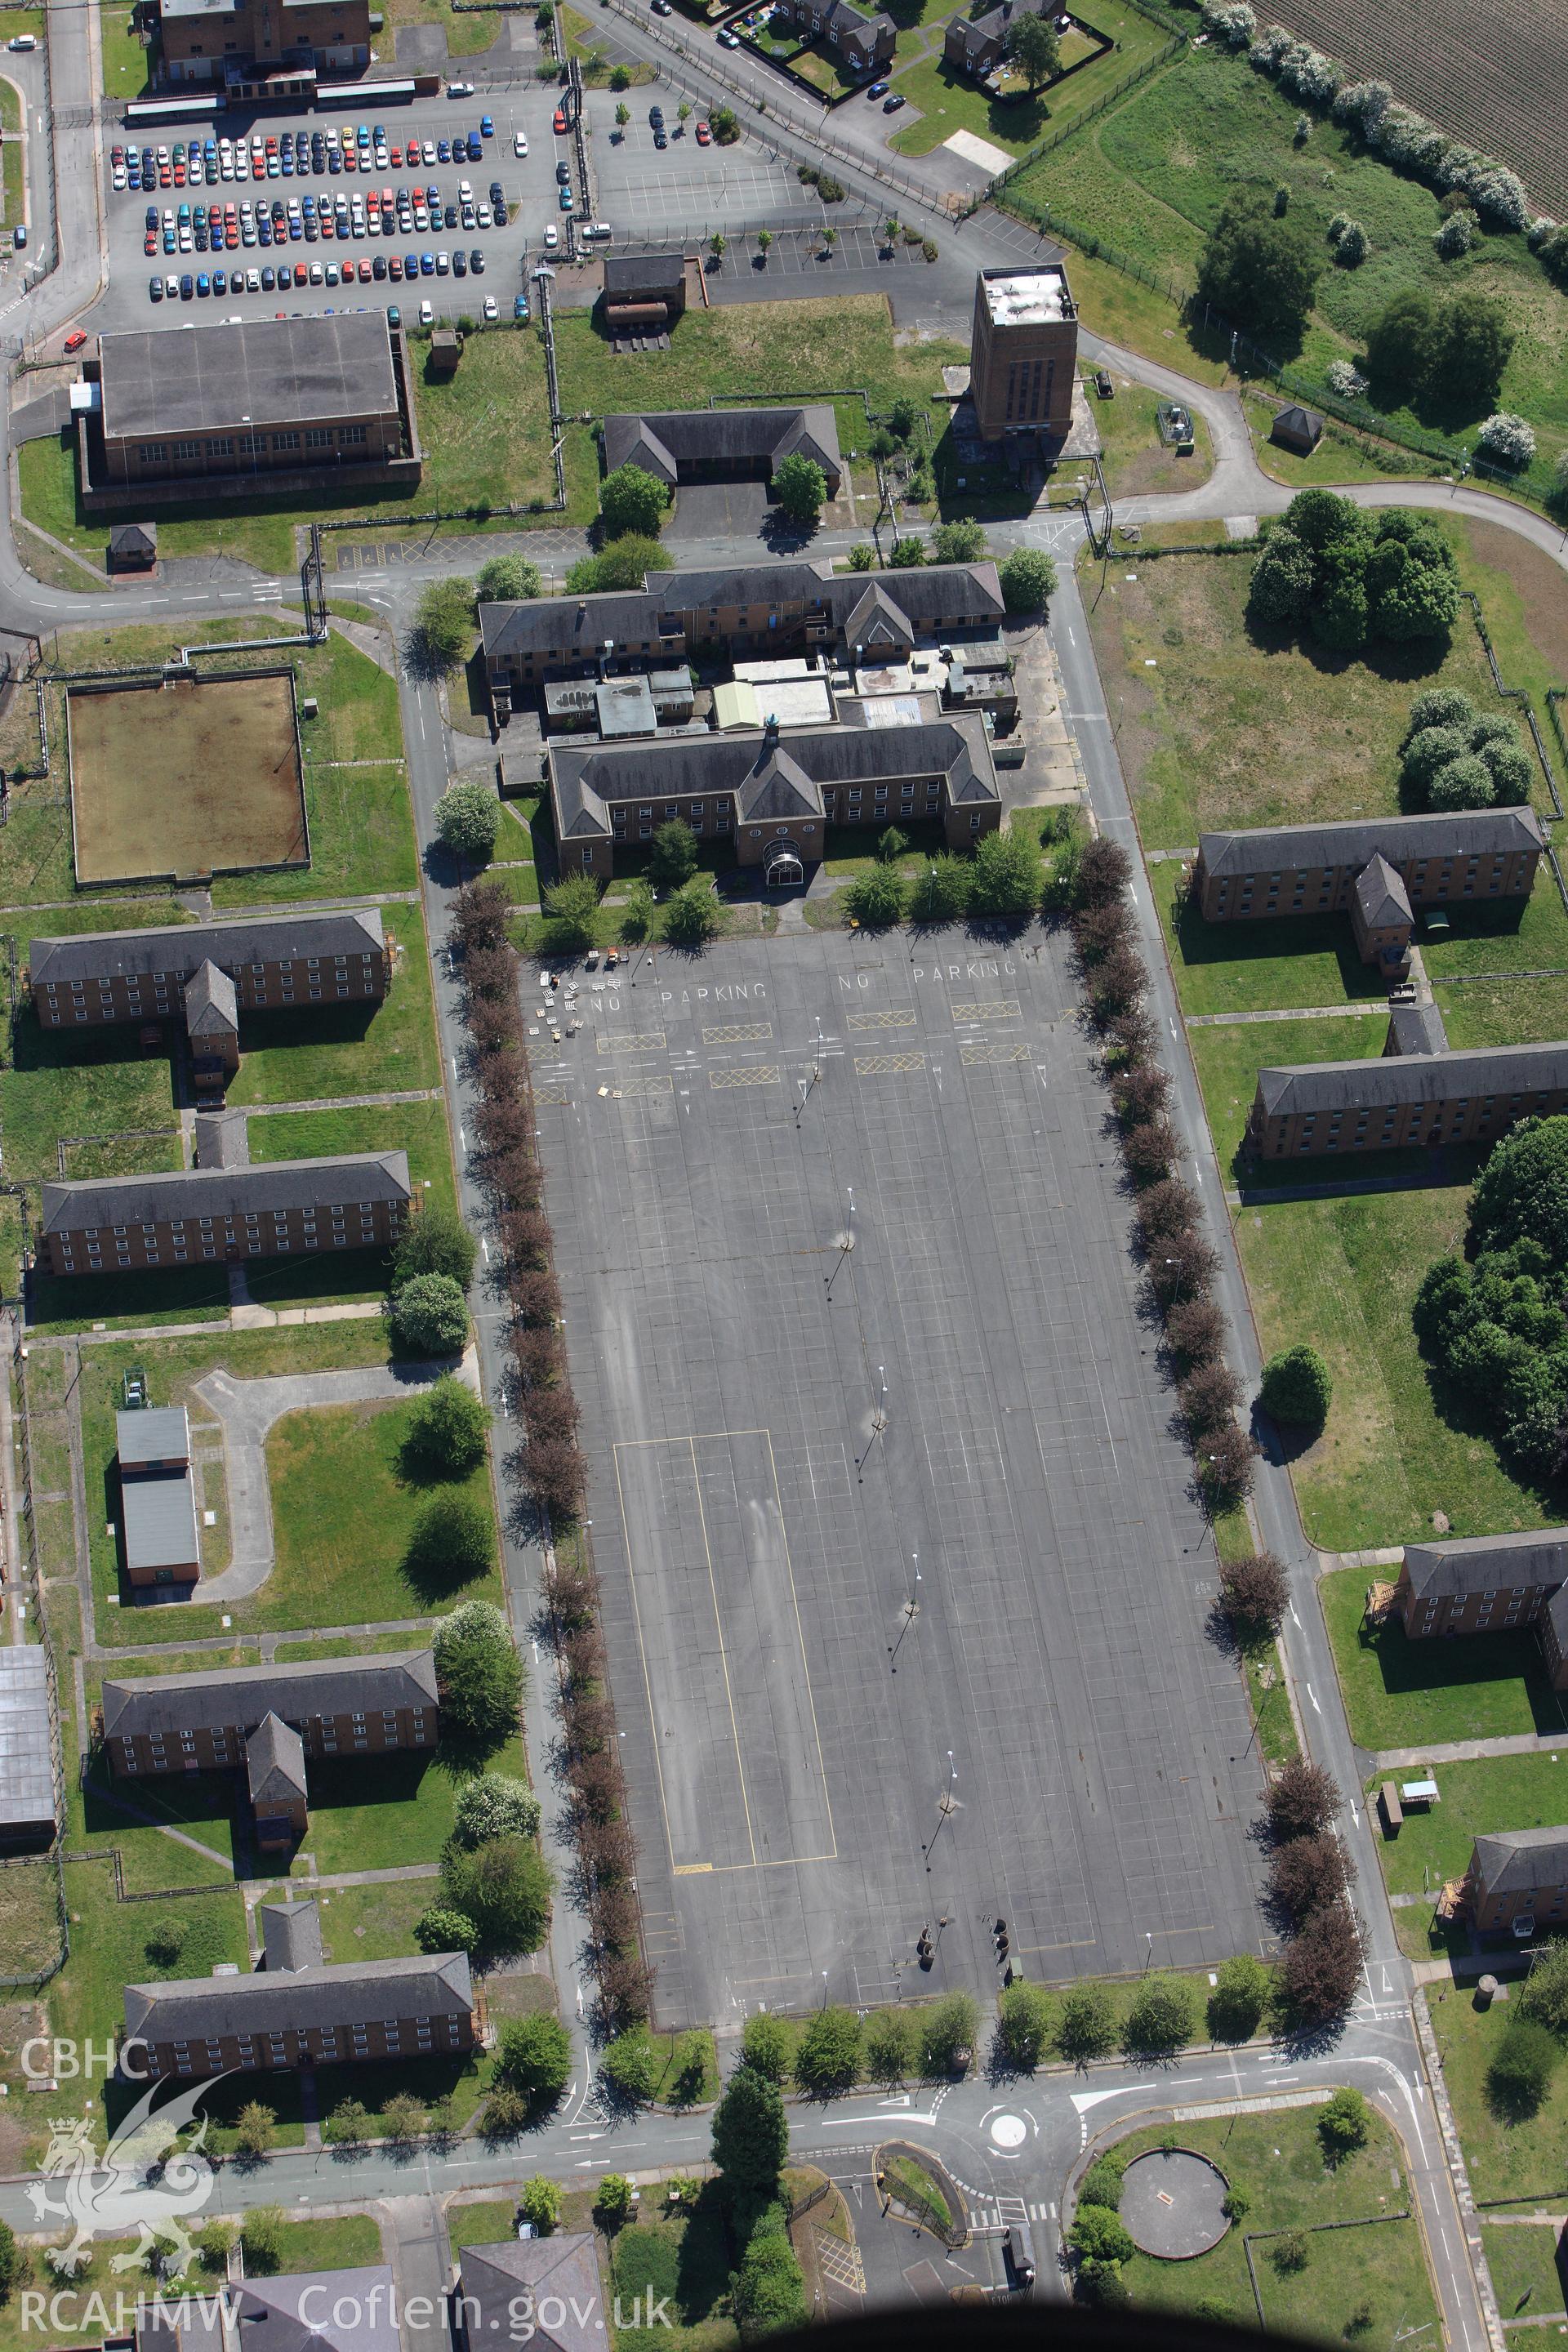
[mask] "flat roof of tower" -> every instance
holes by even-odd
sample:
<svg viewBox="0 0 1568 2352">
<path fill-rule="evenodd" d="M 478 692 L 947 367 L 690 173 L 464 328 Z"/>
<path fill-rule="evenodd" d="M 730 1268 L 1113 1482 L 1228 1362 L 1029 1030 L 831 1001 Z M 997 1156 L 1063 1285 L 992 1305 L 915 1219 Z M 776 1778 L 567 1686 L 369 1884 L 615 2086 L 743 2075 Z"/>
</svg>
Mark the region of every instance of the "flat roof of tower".
<svg viewBox="0 0 1568 2352">
<path fill-rule="evenodd" d="M 1064 268 L 1047 265 L 1039 268 L 984 274 L 987 309 L 994 322 L 1006 324 L 1047 323 L 1063 321 L 1076 316 Z"/>
</svg>

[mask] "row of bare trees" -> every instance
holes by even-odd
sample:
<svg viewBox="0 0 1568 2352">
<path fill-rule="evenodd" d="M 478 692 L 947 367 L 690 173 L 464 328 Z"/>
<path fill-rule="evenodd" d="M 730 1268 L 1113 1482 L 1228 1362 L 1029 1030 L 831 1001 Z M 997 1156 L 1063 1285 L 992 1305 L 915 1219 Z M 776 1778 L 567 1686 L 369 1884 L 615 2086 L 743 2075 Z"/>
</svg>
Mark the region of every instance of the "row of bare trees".
<svg viewBox="0 0 1568 2352">
<path fill-rule="evenodd" d="M 602 2021 L 612 2033 L 648 2015 L 653 1979 L 641 1952 L 636 1853 L 609 1685 L 596 1581 L 581 1524 L 586 1466 L 576 1435 L 580 1418 L 562 1334 L 562 1305 L 535 1134 L 535 1112 L 520 996 L 520 959 L 508 936 L 511 904 L 498 883 L 467 885 L 458 898 L 450 940 L 460 960 L 472 1070 L 479 1099 L 474 1126 L 495 1213 L 500 1273 L 512 1310 L 510 1339 L 523 1437 L 505 1465 L 550 1526 L 544 1594 L 560 1671 L 563 1750 Z"/>
<path fill-rule="evenodd" d="M 1070 923 L 1089 1014 L 1105 1045 L 1121 1156 L 1135 1190 L 1134 1223 L 1151 1297 L 1162 1314 L 1183 1422 L 1194 1458 L 1196 1486 L 1211 1513 L 1234 1507 L 1250 1492 L 1255 1445 L 1235 1419 L 1242 1391 L 1224 1355 L 1225 1324 L 1211 1292 L 1219 1260 L 1203 1234 L 1201 1204 L 1192 1188 L 1175 1172 L 1177 1144 L 1168 1114 L 1170 1079 L 1156 1060 L 1157 1030 L 1147 1006 L 1148 973 L 1136 942 L 1129 888 L 1131 859 L 1121 845 L 1100 836 L 1088 845 L 1078 858 Z"/>
</svg>

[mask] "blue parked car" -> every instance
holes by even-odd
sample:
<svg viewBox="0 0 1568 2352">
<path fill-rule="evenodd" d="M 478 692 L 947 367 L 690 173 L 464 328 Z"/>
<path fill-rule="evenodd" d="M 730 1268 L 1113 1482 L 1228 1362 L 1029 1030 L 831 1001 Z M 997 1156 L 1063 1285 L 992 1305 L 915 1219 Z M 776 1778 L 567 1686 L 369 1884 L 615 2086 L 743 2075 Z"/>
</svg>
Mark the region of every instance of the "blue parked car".
<svg viewBox="0 0 1568 2352">
<path fill-rule="evenodd" d="M 521 293 L 514 297 L 514 320 L 522 323 L 528 322 L 531 316 L 529 302 L 526 295 Z"/>
<path fill-rule="evenodd" d="M 207 274 L 204 272 L 197 275 L 195 288 L 198 296 L 205 298 L 211 294 L 211 282 Z"/>
<path fill-rule="evenodd" d="M 419 257 L 419 268 L 421 275 L 434 275 L 436 271 L 435 255 L 427 250 Z"/>
<path fill-rule="evenodd" d="M 219 268 L 213 273 L 213 291 L 216 297 L 223 297 L 227 290 L 227 278 L 225 269 Z"/>
<path fill-rule="evenodd" d="M 468 159 L 477 163 L 482 159 L 483 151 L 481 140 L 479 134 L 470 132 L 468 139 L 467 148 Z"/>
<path fill-rule="evenodd" d="M 404 268 L 405 279 L 416 279 L 419 275 L 419 257 L 416 252 L 408 252 L 404 255 Z"/>
<path fill-rule="evenodd" d="M 445 137 L 437 141 L 437 151 L 438 161 L 444 163 L 452 161 L 450 141 Z"/>
<path fill-rule="evenodd" d="M 180 292 L 182 300 L 191 300 L 195 292 L 195 281 L 190 273 L 183 274 L 180 280 Z"/>
<path fill-rule="evenodd" d="M 302 237 L 303 228 L 301 221 L 290 215 L 288 221 L 288 228 L 290 240 L 298 241 Z"/>
<path fill-rule="evenodd" d="M 487 113 L 481 119 L 480 130 L 482 136 L 487 138 L 494 136 L 494 124 L 491 117 Z"/>
<path fill-rule="evenodd" d="M 561 211 L 564 214 L 572 213 L 574 208 L 574 201 L 572 189 L 568 186 L 563 186 L 558 189 L 558 197 Z"/>
</svg>

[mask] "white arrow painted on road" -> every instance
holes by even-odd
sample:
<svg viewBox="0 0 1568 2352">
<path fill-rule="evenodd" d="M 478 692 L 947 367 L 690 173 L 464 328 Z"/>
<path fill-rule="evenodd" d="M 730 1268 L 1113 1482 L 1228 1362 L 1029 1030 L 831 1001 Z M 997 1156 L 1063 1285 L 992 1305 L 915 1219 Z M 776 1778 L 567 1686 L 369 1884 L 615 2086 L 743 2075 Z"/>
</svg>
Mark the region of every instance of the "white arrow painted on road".
<svg viewBox="0 0 1568 2352">
<path fill-rule="evenodd" d="M 1305 1686 L 1309 1698 L 1315 1711 L 1321 1715 L 1321 1709 L 1310 1683 L 1305 1685 Z"/>
<path fill-rule="evenodd" d="M 1150 2084 L 1127 2085 L 1096 2092 L 1071 2094 L 1071 2104 L 1080 2116 L 1104 2101 L 1132 2094 L 1152 2090 L 1156 2085 Z"/>
</svg>

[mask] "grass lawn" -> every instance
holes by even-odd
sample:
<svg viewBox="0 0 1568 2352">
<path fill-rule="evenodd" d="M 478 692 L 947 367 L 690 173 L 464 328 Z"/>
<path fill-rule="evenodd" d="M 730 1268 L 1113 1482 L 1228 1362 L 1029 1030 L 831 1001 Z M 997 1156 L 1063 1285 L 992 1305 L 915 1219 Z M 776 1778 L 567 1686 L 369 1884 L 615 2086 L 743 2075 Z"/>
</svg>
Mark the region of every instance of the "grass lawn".
<svg viewBox="0 0 1568 2352">
<path fill-rule="evenodd" d="M 454 2256 L 471 2245 L 500 2242 L 513 2238 L 516 2200 L 477 2200 L 448 2204 L 445 2216 L 450 2249 Z"/>
<path fill-rule="evenodd" d="M 110 1867 L 102 1861 L 66 1864 L 67 1899 L 73 1951 L 66 1968 L 50 1984 L 47 1996 L 55 2032 L 70 2038 L 103 2040 L 123 2031 L 123 1986 L 177 1977 L 205 1976 L 219 1962 L 233 1961 L 248 1968 L 243 1903 L 237 1888 L 220 1888 L 172 1901 L 167 1916 L 176 1917 L 185 1932 L 179 1958 L 164 1965 L 151 1958 L 146 1941 L 166 1915 L 155 1906 L 116 1901 Z"/>
<path fill-rule="evenodd" d="M 310 2271 L 353 2268 L 380 2264 L 384 2257 L 380 2227 L 371 2216 L 363 2213 L 321 2220 L 286 2221 L 279 2231 L 279 2255 L 274 2268 L 277 2274 L 297 2274 Z"/>
<path fill-rule="evenodd" d="M 404 1562 L 420 1510 L 439 1493 L 464 1492 L 490 1510 L 488 1469 L 482 1464 L 464 1480 L 428 1484 L 405 1473 L 404 1449 L 416 1407 L 410 1403 L 349 1405 L 288 1415 L 275 1425 L 267 1444 L 278 1561 L 258 1601 L 272 1626 L 368 1622 L 445 1608 L 464 1598 L 500 1599 L 499 1579 L 493 1570 L 463 1589 L 445 1581 L 417 1582 Z"/>
<path fill-rule="evenodd" d="M 1559 2066 L 1542 2106 L 1534 2117 L 1521 2121 L 1495 2112 L 1487 2095 L 1486 2079 L 1494 2051 L 1510 2019 L 1511 2003 L 1499 2000 L 1484 2011 L 1467 1990 L 1434 1988 L 1427 1992 L 1428 2006 L 1475 2200 L 1479 2206 L 1538 2202 L 1547 2210 L 1561 2210 L 1563 2144 L 1568 2126 L 1568 2070 Z M 1503 2231 L 1491 2231 L 1487 2242 L 1489 2252 Z M 1530 2340 L 1536 2331 L 1515 2336 L 1515 2345 Z"/>
<path fill-rule="evenodd" d="M 1408 2212 L 1413 2201 L 1398 2141 L 1389 2126 L 1373 2110 L 1367 2143 L 1331 2171 L 1324 2164 L 1314 2108 L 1182 2124 L 1180 2145 L 1210 2158 L 1249 2202 L 1246 2221 L 1268 2331 L 1289 2336 L 1387 2343 L 1405 2326 L 1436 2338 L 1437 2316 L 1417 2221 L 1384 2218 Z M 1135 2306 L 1156 2307 L 1252 2326 L 1257 2320 L 1240 2228 L 1233 2227 L 1211 2252 L 1185 2262 L 1164 2262 L 1136 2254 L 1123 2273 Z M 1292 2274 L 1268 2259 L 1271 2238 L 1287 2230 L 1306 2231 L 1307 2263 Z M 1117 2142 L 1117 2155 L 1126 2158 L 1161 2147 L 1165 2128 L 1152 2126 Z M 1351 2241 L 1324 2224 L 1366 2221 Z M 1363 2299 L 1372 2305 L 1372 2318 L 1354 2324 Z"/>
<path fill-rule="evenodd" d="M 234 1876 L 233 1818 L 236 1792 L 233 1776 L 220 1773 L 171 1776 L 165 1780 L 114 1781 L 106 1761 L 97 1760 L 84 1787 L 71 1789 L 69 1799 L 73 1846 L 100 1855 L 118 1848 L 127 1892 L 151 1893 L 180 1886 L 231 1884 Z M 153 1822 L 184 1832 L 209 1852 L 200 1853 L 167 1835 Z M 212 1669 L 221 1659 L 200 1653 L 183 1662 L 190 1670 Z M 181 1662 L 166 1656 L 156 1662 L 162 1671 L 181 1671 Z"/>
<path fill-rule="evenodd" d="M 1520 2223 L 1482 2223 L 1482 2241 L 1500 2311 L 1504 2321 L 1565 2315 L 1564 2271 L 1558 2224 Z M 1535 2331 L 1521 2328 L 1512 2340 L 1517 2344 L 1528 2343 Z"/>
<path fill-rule="evenodd" d="M 405 1957 L 417 1949 L 413 1935 L 414 1924 L 436 1898 L 435 1883 L 425 1879 L 338 1889 L 319 1897 L 324 1956 L 333 1964 Z M 317 1814 L 312 1811 L 312 1835 L 307 1842 L 308 1850 L 316 1851 Z M 362 1806 L 354 1809 L 361 1818 L 378 1808 Z M 406 1851 L 405 1859 L 436 1858 Z M 402 1818 L 405 1808 L 395 1805 L 393 1809 Z M 282 1889 L 276 1889 L 273 1896 L 280 1900 Z M 401 1829 L 407 1828 L 406 1818 L 400 1819 Z"/>
<path fill-rule="evenodd" d="M 1445 653 L 1439 645 L 1372 647 L 1369 659 L 1331 654 L 1310 640 L 1254 641 L 1244 622 L 1252 563 L 1247 555 L 1174 556 L 1145 562 L 1133 554 L 1109 566 L 1102 593 L 1089 591 L 1091 626 L 1123 766 L 1128 774 L 1142 840 L 1150 848 L 1194 847 L 1204 829 L 1307 823 L 1399 812 L 1397 751 L 1415 695 L 1436 680 L 1464 687 L 1483 709 L 1495 703 L 1479 639 L 1463 615 Z"/>
<path fill-rule="evenodd" d="M 1155 492 L 1179 492 L 1201 488 L 1213 471 L 1213 450 L 1208 430 L 1201 417 L 1193 415 L 1194 442 L 1192 452 L 1184 457 L 1161 440 L 1158 426 L 1159 394 L 1118 373 L 1115 397 L 1106 401 L 1091 394 L 1091 411 L 1102 440 L 1101 467 L 1112 498 Z M 1058 478 L 1089 472 L 1087 467 L 1066 467 Z"/>
<path fill-rule="evenodd" d="M 289 572 L 294 562 L 294 522 L 300 509 L 268 499 L 257 499 L 239 509 L 196 503 L 182 509 L 161 509 L 158 518 L 159 549 L 164 560 L 189 554 L 223 554 L 271 575 Z M 23 443 L 16 453 L 22 517 L 103 570 L 109 534 L 113 523 L 137 519 L 134 506 L 90 516 L 79 501 L 74 438 L 64 436 Z"/>
<path fill-rule="evenodd" d="M 58 1959 L 61 1946 L 55 1867 L 50 1861 L 16 1861 L 0 1874 L 0 1976 L 17 1979 L 43 1973 Z"/>
<path fill-rule="evenodd" d="M 895 74 L 895 86 L 922 110 L 922 119 L 900 131 L 890 143 L 895 151 L 910 156 L 924 155 L 960 130 L 967 130 L 1018 157 L 1044 137 L 1071 126 L 1110 87 L 1165 46 L 1169 36 L 1149 19 L 1119 0 L 1101 0 L 1090 9 L 1089 22 L 1116 43 L 1112 51 L 1031 97 L 999 101 L 963 75 L 953 74 L 942 65 L 941 33 L 921 59 Z M 1070 62 L 1070 54 L 1064 47 L 1064 63 Z"/>
<path fill-rule="evenodd" d="M 219 913 L 313 898 L 363 896 L 383 890 L 413 890 L 418 879 L 417 855 L 405 773 L 400 761 L 361 768 L 307 764 L 304 782 L 311 855 L 310 868 L 216 877 L 211 892 L 215 911 Z"/>
<path fill-rule="evenodd" d="M 1210 923 L 1193 907 L 1181 905 L 1183 868 L 1173 859 L 1149 868 L 1150 886 L 1160 912 L 1183 1011 L 1194 1015 L 1362 1003 L 1384 1003 L 1385 983 L 1357 954 L 1349 917 L 1342 915 L 1291 917 L 1272 921 Z M 1313 1024 L 1327 1041 L 1338 1036 L 1342 1024 Z M 1320 1041 L 1306 1058 L 1321 1058 L 1334 1047 Z"/>
<path fill-rule="evenodd" d="M 496 38 L 500 20 L 493 12 L 454 12 L 445 0 L 384 0 L 385 31 L 382 54 L 390 54 L 395 37 L 394 28 L 402 25 L 439 25 L 445 31 L 448 54 L 456 58 L 479 54 L 489 48 Z"/>
<path fill-rule="evenodd" d="M 692 2209 L 641 2219 L 617 2232 L 611 2243 L 610 2263 L 614 2293 L 627 2311 L 637 2295 L 667 2298 L 674 2326 L 616 2329 L 618 2352 L 650 2352 L 657 2343 L 670 2352 L 714 2352 L 735 2342 L 734 2324 L 723 2310 L 733 2256 L 724 2223 L 719 2184 L 707 2182 Z"/>
<path fill-rule="evenodd" d="M 440 1100 L 407 1104 L 374 1106 L 344 1110 L 305 1112 L 280 1111 L 252 1117 L 249 1129 L 253 1156 L 258 1160 L 304 1159 L 398 1149 L 407 1150 L 412 1183 L 426 1190 L 426 1206 L 455 1211 L 457 1203 L 446 1115 Z"/>
<path fill-rule="evenodd" d="M 405 1091 L 439 1086 L 440 1076 L 424 921 L 417 905 L 393 903 L 382 908 L 383 923 L 397 949 L 392 988 L 378 1006 L 319 1007 L 247 1015 L 243 1025 L 241 1069 L 226 1092 L 229 1105 L 247 1108 L 382 1091 Z"/>
<path fill-rule="evenodd" d="M 121 100 L 141 97 L 148 79 L 148 50 L 132 31 L 130 7 L 122 5 L 101 5 L 99 10 L 102 52 L 102 85 L 104 96 Z"/>
<path fill-rule="evenodd" d="M 1243 392 L 1244 411 L 1255 456 L 1263 470 L 1292 490 L 1321 484 L 1333 486 L 1393 478 L 1441 478 L 1446 469 L 1441 460 L 1426 459 L 1397 444 L 1354 432 L 1329 418 L 1316 448 L 1306 454 L 1277 443 L 1270 437 L 1274 417 L 1288 404 L 1276 393 L 1249 389 Z"/>
<path fill-rule="evenodd" d="M 1220 1167 L 1227 1180 L 1255 1098 L 1258 1069 L 1326 1061 L 1380 1057 L 1387 1031 L 1386 1007 L 1373 1013 L 1326 1020 L 1280 1019 L 1269 1022 L 1188 1029 L 1188 1034 Z M 1280 1170 L 1270 1161 L 1260 1171 L 1260 1181 L 1302 1181 L 1302 1171 L 1291 1164 Z M 1314 1160 L 1306 1180 L 1331 1181 L 1336 1171 Z"/>
<path fill-rule="evenodd" d="M 1553 1525 L 1563 1517 L 1561 1496 L 1523 1486 L 1503 1468 L 1491 1437 L 1438 1387 L 1419 1353 L 1411 1323 L 1413 1296 L 1433 1260 L 1460 1245 L 1469 1193 L 1465 1184 L 1300 1202 L 1253 1202 L 1235 1213 L 1237 1238 L 1265 1354 L 1304 1340 L 1322 1352 L 1334 1383 L 1325 1433 L 1292 1465 L 1297 1497 L 1310 1539 L 1326 1550 L 1362 1550 L 1430 1536 L 1434 1512 L 1446 1512 L 1457 1537 Z M 1453 1643 L 1437 1645 L 1451 1659 Z"/>
<path fill-rule="evenodd" d="M 1397 1836 L 1379 1840 L 1384 1880 L 1391 1893 L 1437 1894 L 1447 1879 L 1461 1877 L 1469 1861 L 1473 1839 L 1481 1834 L 1560 1824 L 1568 1819 L 1568 1735 L 1561 1750 L 1443 1764 L 1436 1768 L 1442 1801 L 1426 1811 L 1410 1810 Z"/>
<path fill-rule="evenodd" d="M 1322 1578 L 1319 1587 L 1353 1740 L 1372 1752 L 1529 1733 L 1568 1735 L 1568 1713 L 1546 1680 L 1533 1634 L 1519 1632 L 1427 1641 L 1409 1641 L 1396 1622 L 1363 1633 L 1362 1621 L 1371 1573 L 1363 1569 L 1344 1569 Z M 1447 1833 L 1441 1824 L 1427 1833 L 1439 1839 Z M 1388 1852 L 1401 1851 L 1405 1832 Z"/>
<path fill-rule="evenodd" d="M 1568 444 L 1568 299 L 1554 290 L 1521 233 L 1484 233 L 1465 260 L 1446 265 L 1433 248 L 1439 199 L 1421 183 L 1394 173 L 1331 121 L 1317 116 L 1300 147 L 1294 138 L 1300 105 L 1246 62 L 1212 47 L 1187 54 L 1022 177 L 1018 190 L 1115 248 L 1136 257 L 1190 290 L 1205 239 L 1228 194 L 1240 183 L 1289 188 L 1291 214 L 1324 242 L 1329 217 L 1342 209 L 1365 223 L 1372 242 L 1371 257 L 1356 270 L 1324 267 L 1301 350 L 1301 365 L 1320 374 L 1331 360 L 1363 351 L 1366 331 L 1394 293 L 1414 283 L 1439 295 L 1463 289 L 1482 291 L 1502 303 L 1519 334 L 1497 401 L 1466 410 L 1438 399 L 1417 418 L 1398 406 L 1388 412 L 1403 422 L 1453 435 L 1469 432 L 1493 404 L 1526 415 L 1538 429 L 1539 451 L 1533 475 L 1547 488 L 1557 451 Z"/>
<path fill-rule="evenodd" d="M 180 1168 L 182 1158 L 168 1055 L 142 1052 L 134 1023 L 95 1029 L 90 1034 L 44 1030 L 30 1004 L 25 1003 L 12 1019 L 8 1066 L 0 1072 L 0 1111 L 8 1177 L 33 1184 L 59 1179 L 58 1142 L 63 1139 L 90 1137 L 104 1139 L 94 1147 L 74 1147 L 66 1152 L 66 1171 L 71 1177 Z"/>
</svg>

